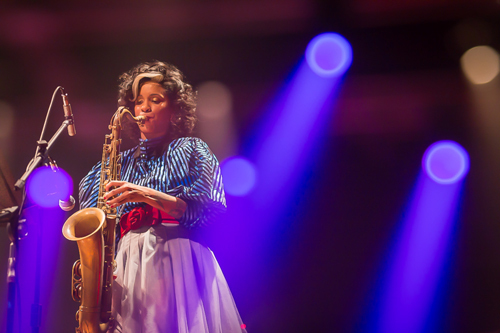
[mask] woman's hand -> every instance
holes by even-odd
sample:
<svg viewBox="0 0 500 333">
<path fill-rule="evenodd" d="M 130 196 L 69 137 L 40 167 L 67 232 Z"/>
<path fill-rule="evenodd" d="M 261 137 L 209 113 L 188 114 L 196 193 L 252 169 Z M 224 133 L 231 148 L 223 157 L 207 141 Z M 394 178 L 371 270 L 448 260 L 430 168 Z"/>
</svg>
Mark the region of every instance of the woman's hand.
<svg viewBox="0 0 500 333">
<path fill-rule="evenodd" d="M 178 220 L 184 213 L 188 205 L 181 199 L 152 189 L 147 187 L 141 186 L 124 181 L 111 181 L 106 186 L 106 192 L 103 198 L 109 207 L 115 207 L 130 202 L 143 202 L 167 213 Z"/>
<path fill-rule="evenodd" d="M 104 194 L 104 199 L 109 206 L 115 207 L 124 204 L 128 202 L 146 202 L 147 193 L 150 189 L 146 187 L 138 185 L 123 181 L 111 181 L 106 185 L 106 189 L 107 193 Z"/>
</svg>

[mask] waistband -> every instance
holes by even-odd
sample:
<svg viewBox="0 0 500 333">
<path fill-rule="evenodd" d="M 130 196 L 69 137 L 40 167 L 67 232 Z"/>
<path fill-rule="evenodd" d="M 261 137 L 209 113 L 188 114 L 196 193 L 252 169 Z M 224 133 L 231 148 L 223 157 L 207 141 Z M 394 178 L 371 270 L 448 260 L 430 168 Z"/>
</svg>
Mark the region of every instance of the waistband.
<svg viewBox="0 0 500 333">
<path fill-rule="evenodd" d="M 145 205 L 144 207 L 138 207 L 134 208 L 129 212 L 123 215 L 120 219 L 120 232 L 122 237 L 128 232 L 132 230 L 136 230 L 145 226 L 152 226 L 160 224 L 178 226 L 179 222 L 172 216 L 149 205 Z"/>
</svg>

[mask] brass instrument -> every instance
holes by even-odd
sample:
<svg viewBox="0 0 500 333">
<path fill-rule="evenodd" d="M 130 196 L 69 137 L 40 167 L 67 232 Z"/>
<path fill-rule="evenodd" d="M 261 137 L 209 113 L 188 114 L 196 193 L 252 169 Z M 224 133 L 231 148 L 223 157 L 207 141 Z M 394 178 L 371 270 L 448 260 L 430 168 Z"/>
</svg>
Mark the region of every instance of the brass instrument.
<svg viewBox="0 0 500 333">
<path fill-rule="evenodd" d="M 86 208 L 78 211 L 67 219 L 62 230 L 64 237 L 77 243 L 79 250 L 80 259 L 75 262 L 72 272 L 72 295 L 74 300 L 81 303 L 75 317 L 80 326 L 76 329 L 76 333 L 101 333 L 106 332 L 113 322 L 111 311 L 113 272 L 114 268 L 115 242 L 116 208 L 112 208 L 105 204 L 103 197 L 106 185 L 112 180 L 120 180 L 121 164 L 120 144 L 121 140 L 122 118 L 126 115 L 139 124 L 143 124 L 147 118 L 143 116 L 135 117 L 126 107 L 120 107 L 113 116 L 109 127 L 111 134 L 105 136 L 105 141 L 103 149 L 97 208 Z"/>
</svg>

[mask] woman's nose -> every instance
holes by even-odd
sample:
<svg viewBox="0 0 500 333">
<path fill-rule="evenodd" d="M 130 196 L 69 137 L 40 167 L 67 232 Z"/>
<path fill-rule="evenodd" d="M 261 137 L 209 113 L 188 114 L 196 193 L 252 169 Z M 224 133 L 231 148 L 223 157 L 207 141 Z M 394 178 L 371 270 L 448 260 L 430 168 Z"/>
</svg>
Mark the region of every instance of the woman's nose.
<svg viewBox="0 0 500 333">
<path fill-rule="evenodd" d="M 152 110 L 151 109 L 150 106 L 148 102 L 144 102 L 141 106 L 141 110 L 144 112 L 148 112 Z"/>
</svg>

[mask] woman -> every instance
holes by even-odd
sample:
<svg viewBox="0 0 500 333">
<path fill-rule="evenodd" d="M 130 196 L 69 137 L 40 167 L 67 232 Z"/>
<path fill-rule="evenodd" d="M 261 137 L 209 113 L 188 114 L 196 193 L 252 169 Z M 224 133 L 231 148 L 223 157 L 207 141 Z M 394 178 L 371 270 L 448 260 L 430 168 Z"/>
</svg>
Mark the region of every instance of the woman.
<svg viewBox="0 0 500 333">
<path fill-rule="evenodd" d="M 205 143 L 198 138 L 190 137 L 196 121 L 195 110 L 195 97 L 192 87 L 184 81 L 183 75 L 175 66 L 157 61 L 140 64 L 120 77 L 119 106 L 125 106 L 134 111 L 135 116 L 146 116 L 147 120 L 140 126 L 135 125 L 130 128 L 131 135 L 139 140 L 138 146 L 123 152 L 121 176 L 122 181 L 112 181 L 106 187 L 104 198 L 107 204 L 117 208 L 120 221 L 119 240 L 116 253 L 117 277 L 113 285 L 113 316 L 117 322 L 115 332 L 245 332 L 232 296 L 218 264 L 212 252 L 197 239 L 196 230 L 210 223 L 217 215 L 225 210 L 226 203 L 218 161 Z M 101 163 L 98 163 L 80 183 L 80 208 L 96 207 L 100 175 Z"/>
</svg>

